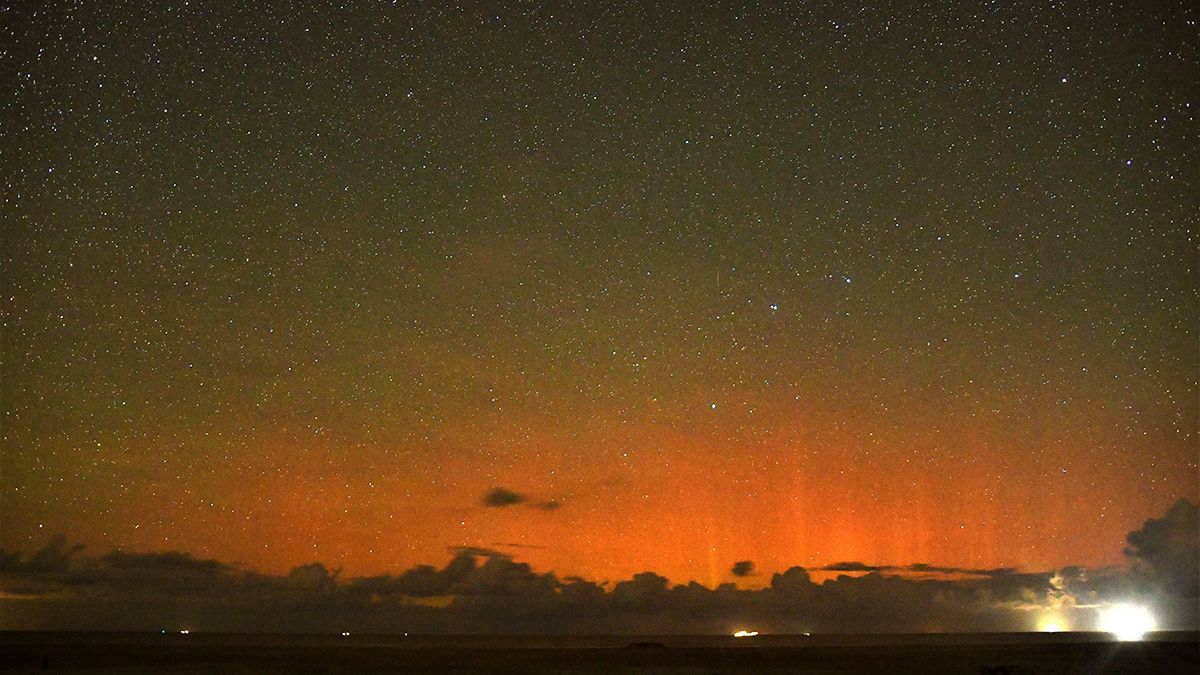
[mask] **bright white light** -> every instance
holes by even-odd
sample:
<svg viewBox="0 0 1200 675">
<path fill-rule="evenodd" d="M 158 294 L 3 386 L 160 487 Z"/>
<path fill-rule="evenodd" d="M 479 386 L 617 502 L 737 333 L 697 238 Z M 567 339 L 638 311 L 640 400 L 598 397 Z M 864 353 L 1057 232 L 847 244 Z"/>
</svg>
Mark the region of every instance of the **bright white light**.
<svg viewBox="0 0 1200 675">
<path fill-rule="evenodd" d="M 758 635 L 757 631 L 738 630 L 732 635 L 738 638 L 749 637 L 753 637 Z"/>
<path fill-rule="evenodd" d="M 1037 627 L 1038 631 L 1049 633 L 1056 633 L 1065 631 L 1067 627 L 1060 616 L 1053 614 L 1048 614 L 1039 619 Z"/>
<path fill-rule="evenodd" d="M 1113 606 L 1101 612 L 1100 621 L 1101 630 L 1111 633 L 1123 641 L 1132 641 L 1141 640 L 1146 633 L 1155 629 L 1156 625 L 1153 617 L 1145 607 L 1129 604 L 1122 604 Z"/>
</svg>

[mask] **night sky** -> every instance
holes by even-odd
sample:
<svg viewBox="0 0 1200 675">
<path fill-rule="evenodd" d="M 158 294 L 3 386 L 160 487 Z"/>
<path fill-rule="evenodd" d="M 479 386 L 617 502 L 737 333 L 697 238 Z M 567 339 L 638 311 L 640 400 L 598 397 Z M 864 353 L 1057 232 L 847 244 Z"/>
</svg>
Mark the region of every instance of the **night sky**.
<svg viewBox="0 0 1200 675">
<path fill-rule="evenodd" d="M 34 551 L 58 534 L 93 551 L 186 552 L 274 575 L 315 560 L 353 575 L 446 563 L 456 545 L 505 552 L 541 570 L 601 581 L 652 570 L 673 581 L 763 587 L 775 571 L 839 563 L 1033 569 L 1124 564 L 1125 535 L 1180 500 L 1200 498 L 1198 212 L 1200 40 L 1192 2 L 786 4 L 779 8 L 691 3 L 447 3 L 27 2 L 0 8 L 6 95 L 3 107 L 3 324 L 0 549 Z M 734 575 L 739 560 L 761 574 Z"/>
</svg>

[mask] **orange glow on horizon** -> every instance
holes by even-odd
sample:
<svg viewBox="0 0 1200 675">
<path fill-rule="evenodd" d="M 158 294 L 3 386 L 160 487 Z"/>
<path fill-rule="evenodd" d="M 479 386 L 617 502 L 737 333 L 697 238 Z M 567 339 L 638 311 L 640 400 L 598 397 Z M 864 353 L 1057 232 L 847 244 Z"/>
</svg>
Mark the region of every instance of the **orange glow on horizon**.
<svg viewBox="0 0 1200 675">
<path fill-rule="evenodd" d="M 584 433 L 511 431 L 506 438 L 450 435 L 430 442 L 444 448 L 435 453 L 412 448 L 413 469 L 363 479 L 333 439 L 303 447 L 286 437 L 266 438 L 260 473 L 228 474 L 216 467 L 203 479 L 225 498 L 220 505 L 177 503 L 145 490 L 129 495 L 128 510 L 141 514 L 144 526 L 106 539 L 81 537 L 95 549 L 113 544 L 132 549 L 180 549 L 274 573 L 317 560 L 348 575 L 394 573 L 417 564 L 442 565 L 449 557 L 448 547 L 464 545 L 498 549 L 541 570 L 613 581 L 651 570 L 679 583 L 695 580 L 710 586 L 735 581 L 745 587 L 768 585 L 771 574 L 795 565 L 815 567 L 841 561 L 894 565 L 925 564 L 985 568 L 1007 566 L 1036 570 L 1071 564 L 1120 565 L 1123 536 L 1168 497 L 1120 490 L 1120 467 L 1096 466 L 1084 480 L 1054 476 L 1055 488 L 1047 490 L 1046 473 L 1058 474 L 1047 454 L 1023 466 L 1011 466 L 1004 481 L 980 465 L 997 441 L 978 430 L 959 440 L 976 444 L 943 457 L 927 447 L 920 454 L 889 451 L 919 442 L 949 445 L 957 436 L 933 438 L 898 428 L 862 448 L 864 433 L 847 430 L 835 418 L 787 412 L 808 421 L 803 435 L 780 433 L 788 425 L 772 421 L 766 434 L 723 435 L 717 427 L 685 433 L 659 425 L 596 427 Z M 522 505 L 488 509 L 479 504 L 481 493 L 496 484 L 563 505 L 548 513 Z M 759 575 L 739 580 L 728 572 L 734 560 L 754 560 Z M 1081 453 L 1062 442 L 1048 440 L 1057 455 Z M 464 445 L 489 449 L 477 458 L 453 450 Z M 272 465 L 271 456 L 304 458 L 286 467 Z M 1177 486 L 1163 486 L 1163 495 L 1188 491 L 1181 477 Z M 420 459 L 434 454 L 456 458 L 438 465 Z M 1073 522 L 1050 502 L 1072 504 Z M 385 451 L 383 446 L 358 450 L 359 455 Z"/>
</svg>

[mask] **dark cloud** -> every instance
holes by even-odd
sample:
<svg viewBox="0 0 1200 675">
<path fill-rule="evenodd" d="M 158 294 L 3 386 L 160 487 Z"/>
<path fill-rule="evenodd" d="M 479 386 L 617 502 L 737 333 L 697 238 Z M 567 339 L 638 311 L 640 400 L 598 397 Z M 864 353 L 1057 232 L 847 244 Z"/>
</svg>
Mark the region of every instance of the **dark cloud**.
<svg viewBox="0 0 1200 675">
<path fill-rule="evenodd" d="M 783 597 L 797 597 L 810 593 L 815 587 L 807 570 L 802 567 L 795 566 L 782 573 L 773 574 L 770 588 Z"/>
<path fill-rule="evenodd" d="M 84 629 L 155 630 L 184 621 L 196 630 L 436 632 L 445 633 L 494 632 L 500 625 L 507 631 L 550 633 L 718 633 L 730 630 L 730 621 L 747 622 L 770 632 L 843 631 L 1003 630 L 1028 628 L 1028 613 L 1011 607 L 1011 603 L 1047 603 L 1057 591 L 1046 574 L 952 581 L 907 579 L 874 572 L 858 577 L 842 576 L 817 585 L 801 566 L 774 575 L 766 589 L 742 590 L 729 583 L 712 590 L 696 583 L 672 585 L 666 577 L 647 571 L 605 589 L 602 584 L 540 572 L 493 549 L 465 546 L 451 548 L 452 559 L 441 568 L 422 564 L 398 574 L 348 579 L 318 563 L 300 566 L 281 576 L 259 574 L 181 554 L 113 555 L 95 558 L 74 554 L 55 568 L 69 571 L 50 578 L 35 572 L 30 560 L 48 560 L 63 549 L 60 545 L 41 557 L 4 556 L 6 573 L 0 579 L 0 609 L 9 619 L 7 625 L 33 629 Z M 91 583 L 70 585 L 59 580 L 80 569 L 92 569 Z M 3 599 L 18 590 L 25 596 L 21 601 Z"/>
<path fill-rule="evenodd" d="M 1147 519 L 1142 527 L 1128 534 L 1125 555 L 1141 563 L 1144 572 L 1168 591 L 1190 597 L 1200 596 L 1200 509 L 1197 504 L 1181 498 L 1168 511 L 1162 519 Z"/>
<path fill-rule="evenodd" d="M 528 495 L 498 486 L 490 489 L 482 498 L 481 502 L 485 507 L 500 508 L 525 504 L 530 508 L 548 512 L 558 510 L 562 506 L 561 502 L 554 500 L 533 501 Z"/>
<path fill-rule="evenodd" d="M 80 545 L 68 546 L 64 536 L 58 534 L 47 545 L 35 552 L 27 558 L 22 556 L 19 552 L 0 552 L 0 574 L 4 573 L 47 577 L 60 575 L 68 572 L 72 566 L 74 557 L 85 548 Z"/>
<path fill-rule="evenodd" d="M 868 565 L 864 563 L 855 561 L 849 561 L 845 562 L 838 562 L 818 568 L 823 571 L 846 572 L 869 572 L 880 571 L 889 568 L 872 565 Z"/>
<path fill-rule="evenodd" d="M 669 583 L 668 579 L 652 572 L 642 572 L 634 575 L 630 580 L 617 582 L 612 592 L 612 601 L 619 607 L 637 610 L 647 610 L 662 605 L 667 597 Z"/>
<path fill-rule="evenodd" d="M 103 557 L 104 562 L 113 569 L 153 573 L 187 574 L 185 573 L 212 574 L 222 573 L 234 569 L 229 565 L 213 559 L 198 559 L 187 553 L 176 552 L 154 553 L 131 553 L 120 551 L 113 551 Z"/>
<path fill-rule="evenodd" d="M 468 555 L 466 556 L 477 557 L 490 558 L 494 557 L 510 559 L 510 555 L 500 551 L 484 547 L 466 546 L 453 546 L 446 549 L 457 556 Z"/>
<path fill-rule="evenodd" d="M 989 569 L 940 566 L 918 563 L 904 566 L 888 565 L 870 565 L 856 561 L 845 561 L 814 568 L 814 571 L 855 573 L 885 572 L 898 574 L 909 573 L 917 575 L 976 576 L 988 577 L 1016 573 L 1013 568 L 993 568 Z"/>
<path fill-rule="evenodd" d="M 293 568 L 283 581 L 290 587 L 316 593 L 328 594 L 336 590 L 336 580 L 338 572 L 330 572 L 322 563 L 311 563 Z"/>
<path fill-rule="evenodd" d="M 482 497 L 482 505 L 489 507 L 506 507 L 525 503 L 528 499 L 528 497 L 520 493 L 501 487 L 493 487 Z"/>
<path fill-rule="evenodd" d="M 753 576 L 755 573 L 754 563 L 750 560 L 736 561 L 731 569 L 731 573 L 735 576 L 740 577 L 746 577 Z"/>
<path fill-rule="evenodd" d="M 736 625 L 777 633 L 824 632 L 1030 631 L 1048 608 L 1075 616 L 1083 629 L 1092 629 L 1097 606 L 1134 597 L 1145 597 L 1155 605 L 1165 628 L 1196 629 L 1196 603 L 1184 576 L 1195 563 L 1195 505 L 1185 501 L 1129 536 L 1130 555 L 1150 569 L 1145 574 L 1117 568 L 1096 570 L 1073 567 L 1044 572 L 946 567 L 925 564 L 890 566 L 851 561 L 824 566 L 820 572 L 845 572 L 817 584 L 803 566 L 774 574 L 765 588 L 744 590 L 730 583 L 711 589 L 694 582 L 673 586 L 666 577 L 647 571 L 611 585 L 539 571 L 503 552 L 476 546 L 450 547 L 451 559 L 443 566 L 420 565 L 396 574 L 346 579 L 318 562 L 300 566 L 283 575 L 262 574 L 181 553 L 112 553 L 92 557 L 59 537 L 31 554 L 0 551 L 0 612 L 6 628 L 36 630 L 153 630 L 188 627 L 194 630 L 309 632 L 329 631 L 459 633 L 490 632 L 567 633 L 724 633 Z M 754 571 L 750 560 L 733 565 L 734 574 Z"/>
</svg>

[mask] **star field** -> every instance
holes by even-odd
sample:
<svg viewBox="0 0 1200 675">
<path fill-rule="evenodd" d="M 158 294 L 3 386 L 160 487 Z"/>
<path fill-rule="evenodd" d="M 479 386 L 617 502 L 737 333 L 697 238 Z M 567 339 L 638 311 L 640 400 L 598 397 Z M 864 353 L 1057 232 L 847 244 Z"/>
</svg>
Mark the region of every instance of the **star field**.
<svg viewBox="0 0 1200 675">
<path fill-rule="evenodd" d="M 363 573 L 443 560 L 446 547 L 520 543 L 534 567 L 601 579 L 653 568 L 673 580 L 717 583 L 736 560 L 767 570 L 848 560 L 989 567 L 1120 563 L 1120 540 L 1148 515 L 1198 491 L 1197 84 L 1197 12 L 1186 3 L 933 3 L 748 5 L 536 3 L 319 3 L 314 7 L 195 1 L 169 4 L 57 2 L 6 8 L 3 45 L 12 83 L 3 123 L 3 546 L 30 548 L 56 532 L 95 547 L 193 551 L 272 571 L 315 559 Z M 523 498 L 508 506 L 479 503 L 494 486 Z"/>
</svg>

